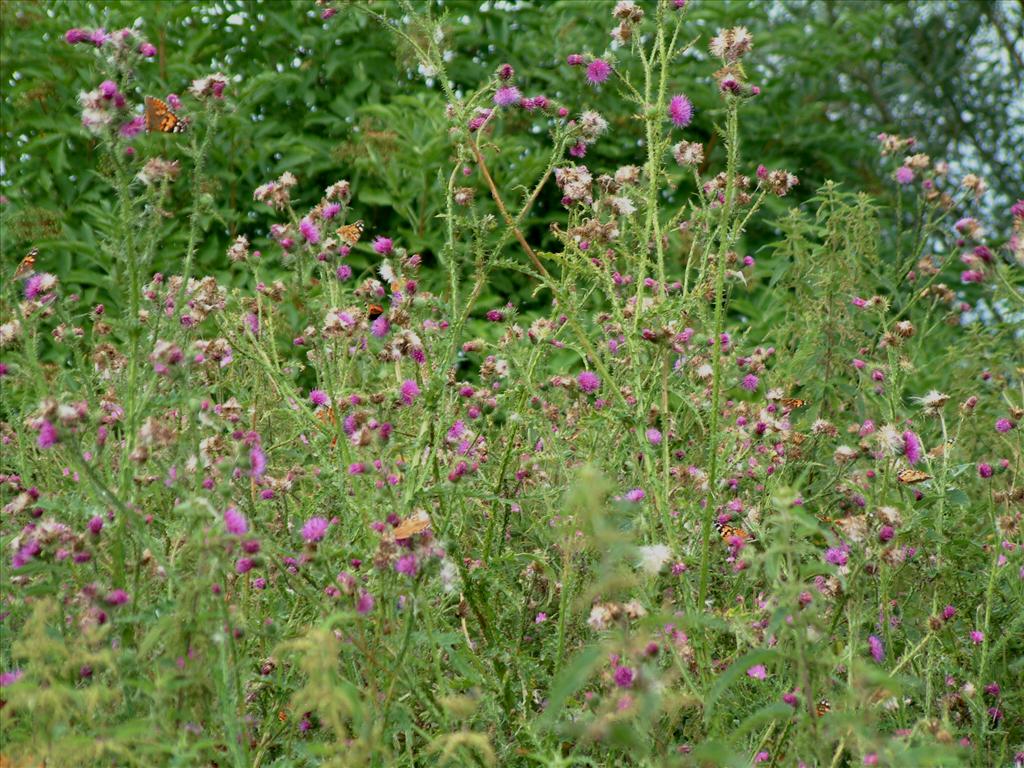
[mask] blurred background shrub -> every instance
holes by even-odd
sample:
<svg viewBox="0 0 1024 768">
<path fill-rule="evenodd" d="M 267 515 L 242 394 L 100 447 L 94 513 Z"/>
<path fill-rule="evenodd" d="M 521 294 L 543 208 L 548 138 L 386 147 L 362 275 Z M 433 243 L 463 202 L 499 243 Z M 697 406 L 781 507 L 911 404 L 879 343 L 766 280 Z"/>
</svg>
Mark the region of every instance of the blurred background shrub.
<svg viewBox="0 0 1024 768">
<path fill-rule="evenodd" d="M 198 256 L 199 270 L 229 285 L 248 278 L 231 272 L 223 252 L 237 234 L 244 233 L 259 247 L 265 243 L 272 212 L 250 202 L 254 187 L 289 170 L 310 194 L 343 177 L 353 181 L 356 214 L 366 219 L 368 232 L 397 236 L 429 264 L 442 240 L 440 171 L 449 154 L 440 86 L 425 87 L 415 59 L 390 33 L 350 4 L 324 22 L 318 6 L 304 0 L 192 2 L 133 0 L 115 3 L 21 1 L 0 4 L 3 91 L 0 148 L 4 264 L 11 265 L 32 245 L 43 247 L 42 267 L 57 272 L 88 301 L 115 301 L 109 287 L 110 261 L 95 223 L 111 219 L 109 188 L 91 136 L 80 126 L 76 95 L 91 84 L 91 51 L 62 42 L 68 27 L 136 27 L 159 48 L 157 58 L 136 72 L 137 97 L 184 92 L 191 78 L 220 69 L 237 79 L 236 109 L 224 120 L 211 158 L 209 192 L 215 203 Z M 792 169 L 802 179 L 796 195 L 806 198 L 828 178 L 885 200 L 894 187 L 880 176 L 875 135 L 882 131 L 918 136 L 922 151 L 985 176 L 992 188 L 988 204 L 1003 211 L 1019 192 L 1024 170 L 1024 107 L 1019 97 L 1024 71 L 1024 15 L 1018 2 L 765 2 L 694 2 L 690 27 L 705 34 L 740 23 L 752 29 L 758 50 L 750 76 L 763 95 L 747 110 L 743 131 L 746 158 Z M 599 168 L 639 162 L 642 126 L 622 111 L 613 87 L 598 92 L 564 62 L 570 52 L 602 53 L 608 9 L 596 3 L 568 0 L 554 2 L 434 0 L 434 13 L 443 16 L 456 91 L 474 88 L 506 61 L 518 69 L 520 86 L 579 109 L 592 108 L 604 113 L 614 130 L 594 150 Z M 680 60 L 670 91 L 686 91 L 697 108 L 691 139 L 709 141 L 707 164 L 724 164 L 713 126 L 720 109 L 702 45 Z M 508 184 L 537 177 L 550 137 L 524 119 L 518 136 L 507 138 L 497 171 Z M 184 249 L 187 185 L 179 184 L 155 266 L 173 273 Z M 529 304 L 529 287 L 516 274 L 497 272 L 481 305 Z M 541 243 L 560 208 L 553 184 L 532 211 L 527 237 Z M 763 223 L 750 229 L 743 246 L 751 254 L 778 236 Z M 173 137 L 142 135 L 161 155 L 181 152 Z M 401 14 L 398 3 L 377 1 L 369 6 L 381 15 Z M 272 260 L 261 277 L 274 278 Z"/>
</svg>

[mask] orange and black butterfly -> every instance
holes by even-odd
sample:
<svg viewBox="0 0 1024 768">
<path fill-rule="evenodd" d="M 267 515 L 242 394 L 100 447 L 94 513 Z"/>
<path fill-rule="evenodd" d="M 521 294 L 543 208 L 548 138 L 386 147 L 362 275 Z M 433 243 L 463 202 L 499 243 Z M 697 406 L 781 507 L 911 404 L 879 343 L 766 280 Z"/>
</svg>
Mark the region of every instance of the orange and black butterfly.
<svg viewBox="0 0 1024 768">
<path fill-rule="evenodd" d="M 327 427 L 335 427 L 337 424 L 337 415 L 332 405 L 316 411 L 315 415 L 318 420 Z M 332 439 L 331 446 L 333 448 L 337 445 L 338 438 L 336 434 Z"/>
<path fill-rule="evenodd" d="M 920 470 L 909 468 L 901 469 L 897 474 L 897 478 L 900 483 L 910 485 L 920 483 L 931 479 L 932 476 Z"/>
<path fill-rule="evenodd" d="M 163 100 L 146 96 L 145 101 L 145 127 L 147 132 L 172 133 L 183 133 L 188 129 L 189 123 L 188 119 L 179 118 Z"/>
<path fill-rule="evenodd" d="M 792 410 L 801 408 L 807 405 L 808 401 L 803 399 L 787 397 L 779 399 L 779 403 L 787 410 Z"/>
<path fill-rule="evenodd" d="M 365 228 L 362 219 L 353 223 L 343 225 L 337 230 L 337 234 L 343 243 L 351 247 L 355 246 L 361 238 Z"/>
<path fill-rule="evenodd" d="M 431 523 L 429 515 L 424 510 L 419 510 L 411 516 L 400 522 L 398 526 L 394 528 L 393 534 L 396 541 L 405 540 L 416 534 L 420 533 L 430 527 Z"/>
<path fill-rule="evenodd" d="M 35 271 L 36 260 L 39 253 L 38 248 L 33 247 L 21 261 L 16 269 L 12 279 L 16 280 L 31 276 Z"/>
<path fill-rule="evenodd" d="M 816 713 L 818 717 L 822 717 L 826 714 L 830 712 L 832 708 L 831 703 L 827 698 L 821 698 L 816 705 Z"/>
<path fill-rule="evenodd" d="M 278 718 L 279 722 L 283 723 L 287 721 L 288 717 L 287 711 L 283 709 L 278 711 Z"/>
<path fill-rule="evenodd" d="M 744 542 L 753 540 L 752 535 L 746 531 L 740 528 L 727 523 L 718 522 L 717 518 L 714 522 L 715 527 L 722 540 L 728 544 L 733 539 L 737 538 Z"/>
<path fill-rule="evenodd" d="M 380 316 L 384 313 L 384 309 L 381 305 L 372 303 L 367 306 L 367 313 L 370 320 L 374 320 Z"/>
</svg>

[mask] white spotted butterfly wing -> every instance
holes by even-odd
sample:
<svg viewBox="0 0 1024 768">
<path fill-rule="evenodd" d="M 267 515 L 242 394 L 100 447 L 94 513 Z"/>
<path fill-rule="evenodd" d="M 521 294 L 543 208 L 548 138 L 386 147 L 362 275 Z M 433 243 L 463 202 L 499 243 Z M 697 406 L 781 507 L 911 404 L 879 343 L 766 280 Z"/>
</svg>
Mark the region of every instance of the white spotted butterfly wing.
<svg viewBox="0 0 1024 768">
<path fill-rule="evenodd" d="M 188 122 L 177 116 L 163 100 L 146 96 L 145 101 L 145 127 L 147 132 L 170 133 L 184 133 L 188 127 Z"/>
</svg>

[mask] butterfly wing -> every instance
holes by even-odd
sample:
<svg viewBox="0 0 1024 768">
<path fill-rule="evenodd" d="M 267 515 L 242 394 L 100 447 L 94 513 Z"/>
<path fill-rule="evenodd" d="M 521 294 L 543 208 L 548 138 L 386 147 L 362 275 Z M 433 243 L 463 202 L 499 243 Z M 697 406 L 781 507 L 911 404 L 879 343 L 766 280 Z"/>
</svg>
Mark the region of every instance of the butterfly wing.
<svg viewBox="0 0 1024 768">
<path fill-rule="evenodd" d="M 145 128 L 146 132 L 152 132 L 158 130 L 157 126 L 160 122 L 161 107 L 164 103 L 160 100 L 152 97 L 145 97 L 145 109 L 144 113 L 145 121 Z"/>
<path fill-rule="evenodd" d="M 335 427 L 337 424 L 337 415 L 332 405 L 315 411 L 315 417 L 326 427 Z M 338 438 L 336 434 L 332 439 L 331 446 L 333 448 L 337 445 Z"/>
<path fill-rule="evenodd" d="M 145 101 L 145 126 L 147 132 L 172 133 L 183 133 L 186 129 L 187 123 L 179 118 L 163 100 L 146 96 Z"/>
<path fill-rule="evenodd" d="M 425 511 L 421 510 L 410 517 L 404 520 L 394 529 L 393 534 L 396 541 L 407 539 L 416 534 L 420 533 L 430 527 L 431 523 L 429 515 Z"/>
<path fill-rule="evenodd" d="M 920 470 L 909 468 L 898 471 L 897 478 L 900 483 L 910 485 L 920 483 L 931 479 L 932 476 Z"/>
<path fill-rule="evenodd" d="M 726 523 L 721 523 L 716 520 L 715 525 L 716 529 L 724 543 L 729 544 L 731 540 L 737 538 L 744 542 L 752 541 L 753 537 L 746 531 L 736 526 Z"/>
<path fill-rule="evenodd" d="M 348 246 L 352 247 L 358 243 L 365 229 L 362 219 L 353 223 L 344 225 L 337 230 L 338 237 Z"/>
<path fill-rule="evenodd" d="M 12 279 L 17 280 L 29 276 L 34 273 L 36 260 L 39 252 L 37 248 L 33 247 L 21 261 L 16 269 Z"/>
</svg>

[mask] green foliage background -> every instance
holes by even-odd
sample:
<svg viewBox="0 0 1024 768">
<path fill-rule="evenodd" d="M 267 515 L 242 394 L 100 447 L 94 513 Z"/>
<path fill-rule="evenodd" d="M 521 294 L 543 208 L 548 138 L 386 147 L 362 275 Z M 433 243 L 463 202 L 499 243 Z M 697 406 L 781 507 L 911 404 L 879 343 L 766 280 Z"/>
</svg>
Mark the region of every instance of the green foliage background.
<svg viewBox="0 0 1024 768">
<path fill-rule="evenodd" d="M 80 289 L 87 300 L 110 301 L 111 260 L 91 222 L 113 220 L 107 180 L 97 177 L 94 140 L 80 125 L 76 93 L 95 84 L 90 81 L 91 50 L 62 42 L 67 28 L 137 26 L 160 49 L 157 60 L 138 69 L 136 96 L 184 92 L 191 79 L 219 69 L 237 78 L 234 110 L 224 121 L 211 159 L 209 192 L 215 209 L 198 255 L 200 268 L 231 284 L 224 250 L 242 232 L 260 246 L 270 222 L 270 211 L 248 204 L 254 187 L 290 169 L 308 194 L 340 178 L 349 178 L 357 192 L 356 213 L 366 219 L 369 232 L 394 235 L 430 262 L 441 241 L 439 169 L 447 158 L 443 98 L 437 85 L 425 89 L 412 53 L 396 46 L 390 33 L 347 4 L 326 23 L 313 3 L 304 0 L 197 2 L 39 2 L 24 0 L 1 5 L 3 91 L 0 139 L 4 263 L 11 264 L 32 244 L 43 247 L 42 265 Z M 883 131 L 919 136 L 923 150 L 937 158 L 962 159 L 993 185 L 992 204 L 1000 206 L 1019 193 L 1024 170 L 1024 109 L 1020 107 L 1024 21 L 1018 2 L 750 2 L 694 2 L 691 21 L 702 33 L 738 23 L 752 28 L 758 52 L 750 78 L 764 89 L 743 125 L 744 153 L 798 173 L 804 198 L 829 178 L 885 200 L 892 185 L 880 177 L 874 134 Z M 597 92 L 564 61 L 567 53 L 596 50 L 595 26 L 608 27 L 608 7 L 582 0 L 497 3 L 456 0 L 431 4 L 445 18 L 455 89 L 473 89 L 505 61 L 516 67 L 523 90 L 556 98 L 575 109 L 594 108 L 606 115 L 614 130 L 591 151 L 599 168 L 635 161 L 641 128 L 629 115 L 617 113 L 614 89 Z M 678 65 L 676 89 L 685 90 L 698 108 L 690 139 L 709 141 L 708 164 L 721 165 L 722 149 L 711 136 L 720 103 L 712 88 L 695 86 L 709 74 L 702 46 Z M 548 137 L 523 121 L 519 135 L 509 136 L 495 173 L 512 183 L 537 176 Z M 157 268 L 173 272 L 184 248 L 184 208 L 168 217 Z M 497 273 L 484 303 L 527 302 L 529 289 L 515 274 Z M 528 238 L 541 242 L 559 204 L 551 186 L 528 221 Z M 745 248 L 752 253 L 775 236 L 763 226 L 749 232 Z M 174 138 L 142 135 L 138 141 L 161 145 L 156 152 L 175 157 Z M 377 12 L 396 15 L 397 3 L 375 2 Z M 186 184 L 178 183 L 178 199 L 184 207 Z"/>
</svg>

